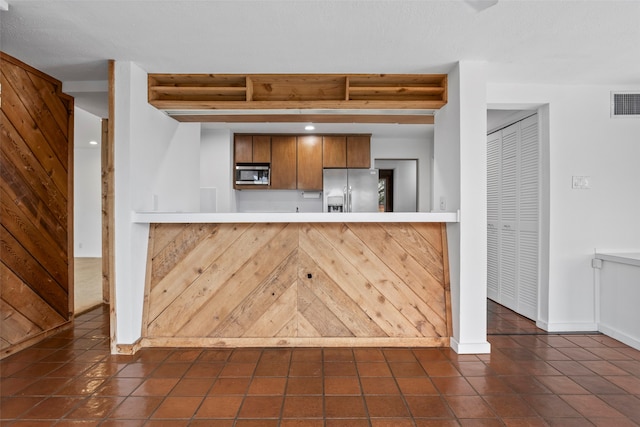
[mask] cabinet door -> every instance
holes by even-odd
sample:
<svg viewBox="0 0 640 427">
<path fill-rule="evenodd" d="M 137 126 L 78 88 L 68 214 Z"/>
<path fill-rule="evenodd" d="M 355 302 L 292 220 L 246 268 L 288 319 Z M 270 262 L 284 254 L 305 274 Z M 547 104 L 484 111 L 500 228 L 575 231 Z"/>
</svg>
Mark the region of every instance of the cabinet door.
<svg viewBox="0 0 640 427">
<path fill-rule="evenodd" d="M 253 144 L 251 135 L 236 135 L 234 141 L 234 149 L 235 163 L 251 163 L 253 160 Z"/>
<path fill-rule="evenodd" d="M 253 163 L 271 163 L 271 137 L 267 135 L 262 135 L 260 136 L 253 136 Z"/>
<path fill-rule="evenodd" d="M 304 190 L 321 190 L 323 185 L 323 171 L 322 148 L 322 136 L 301 136 L 297 138 L 297 188 Z"/>
<path fill-rule="evenodd" d="M 325 136 L 323 139 L 323 167 L 328 168 L 347 168 L 347 140 L 345 136 Z"/>
<path fill-rule="evenodd" d="M 370 153 L 370 136 L 347 136 L 347 168 L 371 168 Z"/>
<path fill-rule="evenodd" d="M 296 189 L 296 136 L 273 136 L 271 140 L 271 189 Z"/>
</svg>

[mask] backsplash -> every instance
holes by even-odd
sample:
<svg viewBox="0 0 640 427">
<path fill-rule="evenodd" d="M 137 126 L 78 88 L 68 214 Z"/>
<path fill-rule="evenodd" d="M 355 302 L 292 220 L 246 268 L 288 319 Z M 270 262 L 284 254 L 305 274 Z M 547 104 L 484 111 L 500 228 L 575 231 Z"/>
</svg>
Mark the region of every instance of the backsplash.
<svg viewBox="0 0 640 427">
<path fill-rule="evenodd" d="M 244 190 L 240 191 L 235 191 L 236 203 L 236 208 L 237 212 L 251 213 L 260 212 L 302 212 L 306 213 L 311 212 L 322 212 L 322 198 L 321 192 L 316 191 L 312 192 L 307 192 L 307 197 L 304 196 L 304 192 L 300 190 Z M 311 195 L 317 194 L 321 197 L 315 198 L 307 198 Z"/>
</svg>

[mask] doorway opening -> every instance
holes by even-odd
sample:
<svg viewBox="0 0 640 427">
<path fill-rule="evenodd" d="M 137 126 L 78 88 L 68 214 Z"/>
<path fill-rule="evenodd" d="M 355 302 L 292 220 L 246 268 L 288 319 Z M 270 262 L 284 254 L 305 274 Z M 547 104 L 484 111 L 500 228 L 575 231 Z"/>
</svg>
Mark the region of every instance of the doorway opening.
<svg viewBox="0 0 640 427">
<path fill-rule="evenodd" d="M 378 202 L 380 212 L 393 212 L 393 193 L 394 195 L 393 186 L 393 169 L 379 169 L 378 196 Z"/>
<path fill-rule="evenodd" d="M 496 111 L 488 110 L 487 160 L 487 295 L 490 300 L 534 322 L 538 320 L 539 304 L 540 190 L 540 162 L 539 122 L 536 111 Z"/>
<path fill-rule="evenodd" d="M 103 120 L 92 113 L 76 106 L 74 112 L 74 269 L 74 291 L 72 297 L 74 301 L 74 314 L 78 315 L 108 301 L 108 297 L 104 295 L 103 285 L 102 256 L 102 242 L 101 147 L 104 143 L 103 126 Z"/>
<path fill-rule="evenodd" d="M 375 159 L 374 167 L 379 170 L 379 210 L 386 212 L 418 212 L 418 159 Z"/>
</svg>

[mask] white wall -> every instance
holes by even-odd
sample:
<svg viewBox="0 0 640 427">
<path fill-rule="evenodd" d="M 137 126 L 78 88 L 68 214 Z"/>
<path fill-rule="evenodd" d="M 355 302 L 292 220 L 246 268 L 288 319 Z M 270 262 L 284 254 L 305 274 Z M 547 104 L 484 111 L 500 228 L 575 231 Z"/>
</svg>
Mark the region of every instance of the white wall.
<svg viewBox="0 0 640 427">
<path fill-rule="evenodd" d="M 543 251 L 541 263 L 548 263 L 548 275 L 543 270 L 541 287 L 542 303 L 540 326 L 550 331 L 583 331 L 596 330 L 594 306 L 594 276 L 590 262 L 595 249 L 602 252 L 640 251 L 640 189 L 640 169 L 637 164 L 640 157 L 640 120 L 629 118 L 610 118 L 609 103 L 610 91 L 636 89 L 605 86 L 572 86 L 488 84 L 487 95 L 489 107 L 508 108 L 534 104 L 543 105 L 541 118 L 548 117 L 543 131 L 543 212 L 548 218 L 542 237 L 547 240 L 548 251 Z M 591 176 L 591 190 L 571 190 L 572 175 Z"/>
<path fill-rule="evenodd" d="M 216 212 L 235 212 L 235 206 L 232 200 L 233 190 L 233 186 L 231 166 L 233 161 L 232 140 L 232 135 L 229 129 L 220 130 L 206 129 L 203 128 L 201 133 L 200 154 L 200 188 L 211 188 L 215 189 L 216 201 Z"/>
<path fill-rule="evenodd" d="M 147 103 L 147 73 L 135 64 L 118 60 L 115 64 L 115 110 L 114 119 L 115 193 L 115 298 L 116 321 L 112 351 L 117 344 L 133 344 L 141 335 L 141 327 L 149 225 L 131 223 L 131 212 L 136 211 L 149 211 L 154 209 L 154 194 L 158 194 L 158 205 L 166 210 L 179 210 L 199 207 L 199 176 L 198 163 L 200 136 L 199 124 L 178 123 Z M 166 185 L 169 180 L 176 181 L 170 185 Z"/>
<path fill-rule="evenodd" d="M 74 257 L 101 257 L 102 247 L 101 172 L 100 147 L 92 149 L 88 148 L 78 148 L 74 150 L 74 236 Z"/>
<path fill-rule="evenodd" d="M 152 193 L 157 196 L 157 211 L 198 212 L 200 208 L 200 171 L 199 167 L 200 149 L 200 123 L 181 123 L 176 128 L 157 167 Z"/>
<path fill-rule="evenodd" d="M 431 164 L 433 153 L 433 136 L 425 139 L 401 139 L 378 137 L 374 134 L 371 141 L 371 152 L 372 164 L 381 159 L 416 159 L 418 162 L 418 168 L 417 199 L 419 212 L 428 212 L 432 209 L 431 204 Z"/>
<path fill-rule="evenodd" d="M 96 116 L 76 107 L 74 113 L 74 257 L 101 257 L 102 247 L 101 164 L 101 154 L 100 145 L 93 146 L 88 143 L 92 140 L 100 142 L 101 136 L 101 119 Z"/>
</svg>

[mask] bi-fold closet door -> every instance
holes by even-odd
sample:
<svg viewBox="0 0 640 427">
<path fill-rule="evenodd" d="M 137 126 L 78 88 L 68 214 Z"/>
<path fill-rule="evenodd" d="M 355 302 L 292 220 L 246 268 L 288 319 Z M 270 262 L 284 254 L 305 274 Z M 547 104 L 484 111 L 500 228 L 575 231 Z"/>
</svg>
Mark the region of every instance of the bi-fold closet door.
<svg viewBox="0 0 640 427">
<path fill-rule="evenodd" d="M 536 320 L 538 316 L 539 214 L 539 181 L 540 172 L 538 122 L 537 115 L 533 115 L 487 136 L 487 222 L 488 262 L 487 269 L 488 297 L 493 300 L 529 318 Z"/>
</svg>

